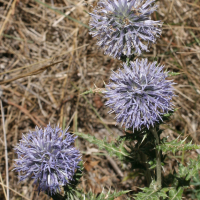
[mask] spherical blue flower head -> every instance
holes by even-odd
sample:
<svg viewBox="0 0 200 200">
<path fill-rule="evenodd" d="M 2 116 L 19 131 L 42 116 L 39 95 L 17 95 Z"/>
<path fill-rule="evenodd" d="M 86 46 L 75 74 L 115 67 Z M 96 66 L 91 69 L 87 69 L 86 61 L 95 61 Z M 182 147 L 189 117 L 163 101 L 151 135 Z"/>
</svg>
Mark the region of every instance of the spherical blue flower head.
<svg viewBox="0 0 200 200">
<path fill-rule="evenodd" d="M 20 173 L 20 182 L 30 176 L 35 179 L 34 184 L 38 184 L 38 191 L 46 191 L 47 193 L 54 194 L 60 191 L 60 187 L 69 183 L 72 179 L 75 172 L 78 167 L 78 163 L 81 161 L 80 157 L 80 153 L 74 146 L 74 142 L 76 138 L 68 132 L 68 128 L 64 133 L 59 127 L 53 128 L 49 125 L 43 130 L 36 127 L 36 130 L 32 132 L 30 131 L 27 135 L 23 135 L 22 138 L 15 148 L 15 150 L 18 155 L 18 159 L 14 160 L 16 161 L 15 169 Z"/>
<path fill-rule="evenodd" d="M 110 78 L 110 83 L 106 87 L 105 93 L 105 97 L 109 98 L 105 105 L 109 106 L 111 108 L 111 112 L 116 112 L 116 117 L 117 123 L 121 123 L 121 125 L 125 125 L 125 129 L 132 128 L 134 133 L 135 128 L 138 130 L 145 126 L 146 127 L 154 126 L 155 122 L 162 120 L 162 115 L 166 113 L 170 110 L 172 110 L 173 105 L 171 102 L 172 97 L 174 96 L 173 87 L 172 88 L 173 83 L 172 80 L 166 80 L 168 73 L 163 71 L 163 66 L 156 66 L 156 62 L 148 63 L 148 59 L 144 59 L 140 60 L 138 59 L 134 62 L 130 62 L 130 66 L 124 63 L 123 65 L 124 69 L 119 71 L 118 73 L 113 72 Z"/>
<path fill-rule="evenodd" d="M 156 39 L 161 33 L 161 28 L 162 23 L 159 21 L 154 21 L 150 19 L 150 15 L 156 10 L 157 6 L 153 5 L 155 0 L 101 0 L 97 5 L 97 9 L 94 9 L 93 13 L 90 13 L 91 17 L 90 24 L 91 28 L 91 32 L 90 32 L 93 36 L 97 36 L 98 41 L 98 45 L 105 50 L 105 54 L 111 55 L 111 56 L 119 58 L 123 55 L 130 56 L 134 54 L 140 55 L 143 51 L 148 51 L 148 47 L 150 43 L 155 43 Z"/>
</svg>

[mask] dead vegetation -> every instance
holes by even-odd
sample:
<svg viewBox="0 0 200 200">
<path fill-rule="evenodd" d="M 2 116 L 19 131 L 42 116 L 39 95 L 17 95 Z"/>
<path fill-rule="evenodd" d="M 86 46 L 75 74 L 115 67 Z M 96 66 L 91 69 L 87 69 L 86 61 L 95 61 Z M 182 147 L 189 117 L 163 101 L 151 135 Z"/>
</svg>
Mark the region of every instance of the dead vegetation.
<svg viewBox="0 0 200 200">
<path fill-rule="evenodd" d="M 91 134 L 99 138 L 107 137 L 108 141 L 114 140 L 118 136 L 123 133 L 119 126 L 115 126 L 114 115 L 107 115 L 108 109 L 104 105 L 104 99 L 100 93 L 81 95 L 85 91 L 92 89 L 104 87 L 104 82 L 108 82 L 111 70 L 117 70 L 121 62 L 104 55 L 95 44 L 96 40 L 88 34 L 89 13 L 97 2 L 93 0 L 0 0 L 0 94 L 2 104 L 0 126 L 0 199 L 6 199 L 6 180 L 9 180 L 9 189 L 10 199 L 50 199 L 42 193 L 39 198 L 31 179 L 24 182 L 18 183 L 17 173 L 13 172 L 13 160 L 16 156 L 13 151 L 13 146 L 21 139 L 21 135 L 38 126 L 45 126 L 49 123 L 58 124 L 62 127 L 70 126 L 72 131 L 77 131 Z M 200 51 L 200 0 L 163 0 L 158 2 L 160 8 L 152 17 L 156 20 L 164 21 L 162 36 L 152 48 L 148 54 L 142 55 L 152 61 L 156 59 L 165 66 L 168 70 L 181 73 L 173 78 L 176 82 L 175 89 L 178 96 L 174 98 L 175 107 L 179 107 L 169 124 L 165 125 L 165 135 L 169 135 L 169 139 L 172 140 L 181 134 L 184 138 L 189 135 L 195 143 L 199 144 L 200 138 Z M 77 147 L 83 152 L 83 159 L 85 163 L 85 170 L 80 186 L 85 191 L 91 190 L 96 193 L 101 192 L 103 188 L 108 189 L 130 189 L 137 192 L 137 186 L 144 184 L 142 178 L 133 180 L 128 178 L 131 173 L 128 165 L 120 163 L 117 159 L 109 157 L 105 152 L 100 151 L 94 146 L 80 139 L 76 143 Z M 196 152 L 184 154 L 185 161 L 191 156 L 196 156 Z M 169 170 L 173 163 L 173 158 L 169 164 Z M 5 166 L 8 161 L 8 167 Z"/>
</svg>

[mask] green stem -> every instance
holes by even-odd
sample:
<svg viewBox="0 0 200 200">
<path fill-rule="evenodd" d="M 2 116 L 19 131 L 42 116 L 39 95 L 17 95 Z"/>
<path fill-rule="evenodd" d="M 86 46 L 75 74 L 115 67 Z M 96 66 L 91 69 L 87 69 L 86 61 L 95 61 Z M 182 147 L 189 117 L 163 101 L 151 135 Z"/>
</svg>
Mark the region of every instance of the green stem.
<svg viewBox="0 0 200 200">
<path fill-rule="evenodd" d="M 161 151 L 157 149 L 156 150 L 156 166 L 157 180 L 157 184 L 159 190 L 162 186 L 161 170 Z M 160 144 L 160 140 L 157 133 L 155 127 L 154 129 L 153 127 L 152 132 L 156 140 L 155 141 L 156 145 L 159 145 Z"/>
<path fill-rule="evenodd" d="M 127 56 L 126 61 L 126 62 L 129 67 L 130 63 L 130 58 L 128 57 Z"/>
</svg>

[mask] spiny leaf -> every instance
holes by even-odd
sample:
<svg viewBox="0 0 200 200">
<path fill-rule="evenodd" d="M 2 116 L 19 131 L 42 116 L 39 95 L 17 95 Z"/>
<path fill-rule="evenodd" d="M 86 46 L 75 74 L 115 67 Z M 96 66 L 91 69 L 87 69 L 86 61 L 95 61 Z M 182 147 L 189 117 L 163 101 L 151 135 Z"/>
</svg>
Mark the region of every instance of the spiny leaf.
<svg viewBox="0 0 200 200">
<path fill-rule="evenodd" d="M 78 183 L 80 182 L 80 178 L 82 177 L 83 166 L 83 162 L 80 162 L 78 165 L 79 167 L 75 173 L 72 180 L 71 180 L 70 184 L 68 184 L 63 187 L 64 189 L 64 199 L 76 200 L 80 200 L 81 194 L 82 196 L 82 191 L 78 190 L 77 187 Z M 61 200 L 60 198 L 59 200 Z"/>
<path fill-rule="evenodd" d="M 166 199 L 168 197 L 166 193 L 167 193 L 169 189 L 168 188 L 164 188 L 160 190 L 154 190 L 153 188 L 149 188 L 145 187 L 146 188 L 142 188 L 140 189 L 144 191 L 139 193 L 136 196 L 135 200 L 160 200 L 160 196 L 161 197 L 164 199 Z"/>
<path fill-rule="evenodd" d="M 95 89 L 91 89 L 91 87 L 89 90 L 82 93 L 79 95 L 84 95 L 94 93 L 101 93 L 106 89 L 102 88 L 98 88 L 96 87 Z"/>
<path fill-rule="evenodd" d="M 171 117 L 174 113 L 175 112 L 180 108 L 175 108 L 174 110 L 170 111 L 169 112 L 164 114 L 162 118 L 164 120 L 162 121 L 169 119 L 169 117 Z"/>
<path fill-rule="evenodd" d="M 184 189 L 183 187 L 179 187 L 177 191 L 176 188 L 168 187 L 170 188 L 163 188 L 159 190 L 153 189 L 155 188 L 149 187 L 151 188 L 140 188 L 144 191 L 137 194 L 135 200 L 160 200 L 162 198 L 164 200 L 164 199 L 175 200 L 181 200 Z M 169 196 L 166 194 L 169 193 Z"/>
<path fill-rule="evenodd" d="M 189 189 L 186 191 L 192 193 L 192 194 L 191 198 L 194 199 L 200 199 L 200 176 L 198 172 L 192 179 L 192 182 L 191 180 L 190 185 L 196 186 L 194 188 L 190 189 Z"/>
<path fill-rule="evenodd" d="M 168 75 L 171 76 L 176 76 L 181 74 L 177 72 L 176 72 L 168 72 Z"/>
<path fill-rule="evenodd" d="M 180 140 L 180 137 L 178 137 L 178 138 L 170 142 L 165 142 L 164 144 L 160 144 L 160 145 L 156 147 L 157 149 L 162 150 L 163 153 L 166 153 L 170 151 L 171 151 L 174 155 L 176 151 L 184 151 L 189 150 L 200 149 L 200 145 L 192 144 L 192 141 L 188 142 L 190 143 L 185 143 L 187 138 L 183 139 L 185 140 Z"/>
<path fill-rule="evenodd" d="M 120 145 L 117 145 L 113 142 L 110 143 L 106 142 L 106 137 L 104 140 L 100 140 L 98 139 L 94 136 L 89 135 L 87 134 L 76 132 L 73 133 L 83 138 L 84 139 L 85 139 L 91 143 L 95 144 L 96 145 L 101 149 L 105 149 L 111 156 L 114 155 L 115 155 L 121 159 L 125 156 L 127 157 L 131 157 L 130 156 L 127 150 L 123 147 L 124 141 L 121 141 Z"/>
<path fill-rule="evenodd" d="M 114 191 L 112 194 L 109 190 L 108 193 L 104 194 L 104 192 L 103 190 L 101 194 L 97 196 L 98 195 L 91 193 L 93 192 L 90 192 L 84 196 L 84 199 L 87 200 L 106 200 L 104 199 L 109 200 L 113 200 L 118 197 L 127 193 L 131 191 L 132 190 L 128 190 L 126 191 L 122 191 L 118 192 Z"/>
<path fill-rule="evenodd" d="M 183 177 L 185 177 L 186 182 L 187 181 L 191 179 L 193 177 L 199 172 L 200 168 L 200 156 L 198 156 L 198 158 L 196 160 L 192 159 L 191 158 L 188 164 L 187 162 L 187 166 L 182 166 L 184 165 L 180 164 L 179 165 L 177 176 L 178 178 Z"/>
<path fill-rule="evenodd" d="M 90 87 L 90 90 L 84 92 L 79 95 L 84 95 L 93 93 L 93 91 Z"/>
<path fill-rule="evenodd" d="M 181 200 L 182 198 L 182 196 L 184 188 L 183 187 L 179 187 L 177 191 L 175 188 L 171 188 L 169 191 L 169 200 Z"/>
<path fill-rule="evenodd" d="M 179 170 L 174 170 L 173 174 L 169 174 L 168 180 L 167 182 L 171 184 L 171 185 L 177 189 L 178 188 L 183 188 L 181 189 L 187 188 L 192 184 L 191 181 L 191 179 L 197 175 L 200 169 L 200 157 L 199 155 L 197 159 L 190 159 L 190 160 L 187 164 L 187 166 L 182 165 L 184 164 L 179 164 L 178 169 Z M 178 191 L 181 193 L 181 191 L 177 190 Z M 179 194 L 178 192 L 177 196 Z M 173 197 L 173 195 L 170 196 Z M 166 177 L 165 180 L 166 182 Z M 173 194 L 173 191 L 172 192 Z"/>
<path fill-rule="evenodd" d="M 169 191 L 169 188 L 155 189 L 157 188 L 156 185 L 157 183 L 154 181 L 153 180 L 149 188 L 145 187 L 146 188 L 139 188 L 144 192 L 141 192 L 137 194 L 136 193 L 136 197 L 135 200 L 160 200 L 161 196 L 163 200 L 167 198 L 168 197 L 166 193 Z"/>
</svg>

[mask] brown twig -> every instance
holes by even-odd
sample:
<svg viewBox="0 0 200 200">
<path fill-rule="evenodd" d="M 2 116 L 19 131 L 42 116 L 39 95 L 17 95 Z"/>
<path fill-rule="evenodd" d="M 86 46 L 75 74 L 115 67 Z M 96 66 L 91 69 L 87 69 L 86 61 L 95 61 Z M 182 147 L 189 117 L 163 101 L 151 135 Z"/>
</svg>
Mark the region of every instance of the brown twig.
<svg viewBox="0 0 200 200">
<path fill-rule="evenodd" d="M 9 83 L 18 79 L 23 78 L 29 76 L 35 75 L 41 73 L 49 67 L 50 67 L 56 64 L 63 62 L 64 61 L 58 61 L 54 63 L 46 66 L 42 67 L 41 68 L 25 74 L 23 74 L 19 76 L 5 81 L 1 81 L 0 84 L 0 85 Z"/>
<path fill-rule="evenodd" d="M 6 177 L 7 193 L 7 198 L 8 200 L 10 199 L 9 190 L 9 172 L 8 163 L 8 159 L 7 144 L 7 140 L 5 126 L 4 110 L 3 105 L 1 99 L 0 101 L 1 106 L 2 122 L 3 127 L 4 139 L 5 155 L 6 172 Z"/>
<path fill-rule="evenodd" d="M 13 102 L 10 101 L 3 98 L 2 99 L 3 101 L 18 108 L 19 109 L 31 119 L 34 123 L 35 124 L 39 127 L 40 127 L 42 123 L 43 126 L 46 126 L 46 124 L 40 120 L 36 118 L 38 117 L 35 116 L 35 118 L 30 114 L 28 110 L 27 110 L 23 107 L 18 105 Z M 40 121 L 40 124 L 39 122 Z"/>
</svg>

